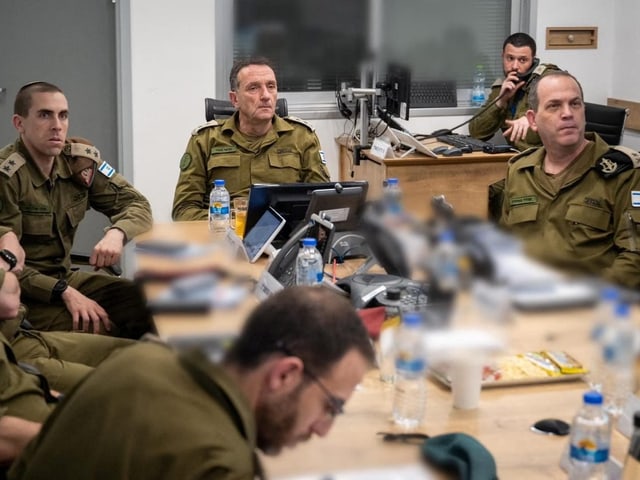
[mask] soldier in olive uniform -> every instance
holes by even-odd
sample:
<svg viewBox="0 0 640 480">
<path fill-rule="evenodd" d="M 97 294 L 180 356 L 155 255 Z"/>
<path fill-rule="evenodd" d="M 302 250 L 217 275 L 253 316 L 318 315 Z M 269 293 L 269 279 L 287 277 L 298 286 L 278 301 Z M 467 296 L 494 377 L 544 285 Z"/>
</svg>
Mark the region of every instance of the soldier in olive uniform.
<svg viewBox="0 0 640 480">
<path fill-rule="evenodd" d="M 55 404 L 56 400 L 48 389 L 46 382 L 32 370 L 28 371 L 18 364 L 18 361 L 9 341 L 0 330 L 0 478 L 4 478 L 3 466 L 9 465 L 17 456 L 31 439 L 39 432 L 41 424 L 51 412 Z M 20 298 L 18 281 L 14 275 L 0 268 L 0 319 L 15 317 L 20 306 Z"/>
<path fill-rule="evenodd" d="M 64 393 L 68 391 L 105 358 L 117 349 L 134 344 L 133 340 L 72 332 L 39 332 L 32 329 L 26 318 L 26 309 L 22 304 L 18 310 L 13 308 L 12 302 L 20 297 L 20 285 L 15 275 L 23 271 L 25 254 L 16 236 L 12 231 L 0 236 L 0 274 L 4 280 L 0 285 L 0 332 L 9 343 L 14 355 L 18 361 L 27 363 L 37 368 L 40 373 L 46 377 L 51 388 Z"/>
<path fill-rule="evenodd" d="M 212 121 L 194 130 L 180 163 L 180 174 L 175 192 L 172 215 L 174 220 L 207 220 L 209 197 L 214 179 L 223 179 L 232 197 L 248 193 L 251 183 L 325 182 L 329 180 L 329 174 L 319 140 L 312 127 L 302 120 L 292 117 L 281 118 L 275 114 L 277 95 L 277 84 L 274 71 L 265 59 L 254 59 L 235 63 L 230 75 L 231 90 L 229 94 L 232 104 L 237 110 L 232 117 L 221 123 Z"/>
<path fill-rule="evenodd" d="M 504 41 L 502 57 L 504 74 L 506 78 L 496 80 L 491 87 L 491 92 L 487 101 L 480 111 L 478 116 L 474 117 L 469 124 L 469 131 L 471 136 L 484 140 L 489 140 L 500 128 L 508 143 L 518 150 L 522 151 L 534 146 L 541 146 L 540 136 L 530 128 L 525 114 L 529 107 L 528 99 L 530 83 L 533 79 L 548 72 L 559 69 L 554 65 L 547 64 L 540 65 L 535 57 L 536 51 L 536 44 L 533 38 L 524 33 L 514 33 Z"/>
<path fill-rule="evenodd" d="M 315 435 L 325 436 L 348 399 L 374 360 L 374 353 L 364 325 L 348 301 L 328 290 L 311 287 L 294 287 L 277 293 L 257 306 L 247 320 L 241 334 L 230 348 L 221 364 L 214 364 L 202 353 L 176 354 L 164 345 L 142 344 L 118 352 L 107 360 L 62 402 L 10 471 L 9 478 L 19 479 L 49 478 L 54 471 L 56 478 L 105 480 L 134 479 L 252 479 L 263 475 L 254 449 L 273 455 Z M 136 392 L 134 402 L 126 392 Z"/>
<path fill-rule="evenodd" d="M 585 134 L 585 120 L 582 88 L 575 78 L 566 72 L 553 71 L 535 81 L 531 87 L 529 100 L 531 108 L 527 113 L 531 128 L 539 134 L 543 144 L 543 148 L 531 149 L 511 159 L 508 166 L 503 202 L 501 223 L 523 240 L 528 253 L 545 262 L 569 271 L 603 276 L 606 280 L 635 289 L 640 288 L 640 252 L 638 248 L 637 234 L 640 219 L 640 153 L 621 147 L 610 148 L 597 134 Z"/>
<path fill-rule="evenodd" d="M 20 135 L 18 140 L 0 150 L 0 235 L 10 230 L 15 232 L 26 252 L 26 266 L 20 277 L 23 301 L 29 307 L 29 321 L 39 330 L 83 330 L 95 333 L 105 331 L 112 335 L 137 338 L 152 329 L 152 319 L 140 288 L 129 280 L 87 272 L 71 272 L 70 254 L 76 230 L 88 209 L 92 208 L 108 216 L 112 223 L 93 250 L 90 263 L 97 268 L 113 265 L 119 260 L 125 242 L 150 228 L 152 221 L 149 202 L 107 163 L 101 160 L 98 150 L 87 141 L 68 141 L 66 137 L 68 125 L 68 106 L 66 98 L 58 87 L 44 82 L 37 82 L 23 86 L 17 94 L 14 108 L 13 123 Z"/>
</svg>

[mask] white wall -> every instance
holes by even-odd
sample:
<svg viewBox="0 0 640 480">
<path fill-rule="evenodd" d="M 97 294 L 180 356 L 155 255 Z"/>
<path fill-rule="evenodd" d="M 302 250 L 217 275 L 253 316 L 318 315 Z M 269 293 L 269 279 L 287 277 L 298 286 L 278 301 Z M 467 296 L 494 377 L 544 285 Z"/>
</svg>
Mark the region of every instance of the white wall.
<svg viewBox="0 0 640 480">
<path fill-rule="evenodd" d="M 187 0 L 180 2 L 165 0 L 129 0 L 131 13 L 131 32 L 134 184 L 151 200 L 156 221 L 169 221 L 179 161 L 192 129 L 204 121 L 203 99 L 215 92 L 214 0 Z M 640 92 L 636 87 L 640 72 L 640 33 L 635 26 L 640 15 L 638 0 L 538 0 L 533 2 L 534 33 L 539 45 L 539 55 L 543 61 L 555 63 L 575 74 L 583 85 L 587 100 L 604 103 L 607 97 L 616 97 L 639 101 Z M 592 26 L 599 26 L 599 44 L 597 50 L 544 50 L 546 26 Z M 327 154 L 329 168 L 333 179 L 338 180 L 338 152 L 333 139 L 344 131 L 344 120 L 314 120 L 321 143 Z M 451 127 L 463 121 L 461 117 L 413 118 L 407 125 L 411 131 L 427 133 L 437 128 Z M 630 146 L 639 137 L 627 134 L 624 142 Z"/>
<path fill-rule="evenodd" d="M 638 19 L 640 19 L 640 2 L 636 0 L 615 0 L 614 33 L 614 40 L 615 46 L 610 65 L 612 81 L 612 89 L 610 97 L 633 101 L 640 102 L 640 90 L 639 86 L 640 70 L 640 28 L 638 28 Z M 623 140 L 623 144 L 640 151 L 640 133 L 632 132 L 626 130 Z"/>
<path fill-rule="evenodd" d="M 192 129 L 204 121 L 204 98 L 215 93 L 214 16 L 214 0 L 188 0 L 179 2 L 167 0 L 130 0 L 131 20 L 132 103 L 134 176 L 133 183 L 150 200 L 156 221 L 170 221 L 173 194 L 179 171 L 179 162 Z"/>
</svg>

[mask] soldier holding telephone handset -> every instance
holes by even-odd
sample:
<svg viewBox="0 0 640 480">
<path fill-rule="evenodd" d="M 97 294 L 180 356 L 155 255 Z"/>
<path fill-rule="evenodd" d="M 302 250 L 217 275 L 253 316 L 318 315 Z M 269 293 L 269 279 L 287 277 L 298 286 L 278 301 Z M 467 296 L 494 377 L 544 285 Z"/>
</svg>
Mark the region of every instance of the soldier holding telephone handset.
<svg viewBox="0 0 640 480">
<path fill-rule="evenodd" d="M 528 93 L 530 81 L 535 77 L 543 75 L 549 70 L 559 70 L 555 65 L 547 64 L 540 64 L 539 59 L 535 57 L 536 51 L 536 45 L 535 40 L 525 33 L 514 33 L 504 40 L 502 58 L 505 78 L 496 80 L 491 87 L 491 92 L 486 104 L 476 117 L 471 120 L 469 124 L 470 135 L 481 140 L 489 140 L 500 128 L 508 143 L 522 152 L 528 148 L 541 145 L 541 141 L 537 133 L 530 129 L 528 121 L 525 114 L 528 108 Z"/>
</svg>

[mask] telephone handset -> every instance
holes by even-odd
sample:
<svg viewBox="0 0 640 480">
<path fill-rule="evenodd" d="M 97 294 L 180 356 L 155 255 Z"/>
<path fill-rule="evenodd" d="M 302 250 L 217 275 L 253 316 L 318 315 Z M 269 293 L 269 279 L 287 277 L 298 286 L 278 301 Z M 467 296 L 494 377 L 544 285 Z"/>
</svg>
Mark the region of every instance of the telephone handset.
<svg viewBox="0 0 640 480">
<path fill-rule="evenodd" d="M 317 238 L 317 248 L 322 256 L 325 264 L 329 258 L 333 235 L 335 228 L 334 224 L 314 213 L 311 216 L 310 221 L 301 226 L 292 234 L 284 245 L 278 252 L 269 266 L 268 271 L 277 281 L 285 287 L 290 286 L 295 284 L 295 264 L 298 252 L 300 248 L 300 242 L 302 238 L 309 237 Z"/>
<path fill-rule="evenodd" d="M 516 75 L 518 77 L 519 81 L 528 81 L 530 77 L 533 73 L 535 69 L 539 66 L 540 62 L 539 58 L 535 57 L 534 57 L 532 65 L 526 72 L 517 72 Z"/>
</svg>

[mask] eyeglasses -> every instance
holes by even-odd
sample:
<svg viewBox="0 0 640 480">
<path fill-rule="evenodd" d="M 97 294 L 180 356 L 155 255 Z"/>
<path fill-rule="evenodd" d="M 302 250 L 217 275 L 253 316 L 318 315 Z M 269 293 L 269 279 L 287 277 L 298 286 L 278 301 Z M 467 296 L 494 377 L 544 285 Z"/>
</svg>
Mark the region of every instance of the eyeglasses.
<svg viewBox="0 0 640 480">
<path fill-rule="evenodd" d="M 319 378 L 307 369 L 304 369 L 304 374 L 314 382 L 321 390 L 325 396 L 327 400 L 330 415 L 333 418 L 344 413 L 344 408 L 345 400 L 335 396 L 330 391 L 319 379 Z"/>
<path fill-rule="evenodd" d="M 328 412 L 331 416 L 333 418 L 344 413 L 344 408 L 345 400 L 336 396 L 322 383 L 318 377 L 305 366 L 304 367 L 303 373 L 320 388 L 327 400 Z M 297 356 L 287 347 L 278 341 L 277 349 L 289 356 Z"/>
</svg>

